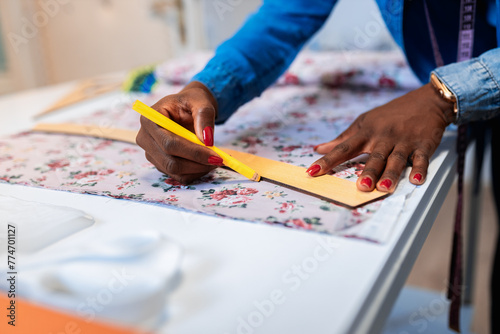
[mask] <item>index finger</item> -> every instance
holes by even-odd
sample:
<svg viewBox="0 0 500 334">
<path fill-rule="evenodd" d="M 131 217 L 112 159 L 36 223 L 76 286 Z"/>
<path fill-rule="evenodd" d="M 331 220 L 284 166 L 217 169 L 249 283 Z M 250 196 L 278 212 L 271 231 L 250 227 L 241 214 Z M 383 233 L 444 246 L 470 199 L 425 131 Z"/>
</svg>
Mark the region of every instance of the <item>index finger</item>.
<svg viewBox="0 0 500 334">
<path fill-rule="evenodd" d="M 341 163 L 353 158 L 357 156 L 362 153 L 361 151 L 365 143 L 365 139 L 360 136 L 353 136 L 337 145 L 328 153 L 318 160 L 312 164 L 306 172 L 311 176 L 319 176 L 325 174 Z"/>
<path fill-rule="evenodd" d="M 157 125 L 146 118 L 141 117 L 141 123 L 151 123 L 148 127 L 150 136 L 152 137 L 158 148 L 162 150 L 164 154 L 179 157 L 205 165 L 213 165 L 209 161 L 215 157 L 220 157 L 212 150 L 206 147 L 193 143 L 186 139 L 176 135 L 169 131 Z"/>
</svg>

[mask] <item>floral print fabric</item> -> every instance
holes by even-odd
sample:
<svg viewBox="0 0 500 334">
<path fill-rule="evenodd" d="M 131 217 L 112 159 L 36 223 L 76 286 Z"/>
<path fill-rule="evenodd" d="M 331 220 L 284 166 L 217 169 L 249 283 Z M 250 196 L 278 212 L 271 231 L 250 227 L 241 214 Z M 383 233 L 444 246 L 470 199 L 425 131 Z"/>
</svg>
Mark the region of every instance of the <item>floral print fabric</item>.
<svg viewBox="0 0 500 334">
<path fill-rule="evenodd" d="M 253 182 L 230 170 L 219 168 L 190 185 L 183 185 L 156 170 L 145 158 L 143 150 L 132 144 L 89 137 L 27 132 L 0 139 L 0 182 L 4 182 L 153 203 L 206 214 L 246 221 L 257 222 L 297 229 L 364 239 L 376 242 L 383 242 L 376 231 L 359 235 L 361 225 L 371 226 L 371 218 L 380 206 L 383 200 L 352 210 L 267 182 Z M 321 78 L 332 78 L 339 75 L 322 68 L 321 63 L 325 61 L 325 54 L 308 54 L 304 65 L 292 68 L 307 69 L 309 80 L 304 85 L 301 79 L 290 80 L 291 72 L 286 73 L 277 84 L 243 107 L 223 125 L 216 127 L 215 134 L 216 145 L 247 152 L 280 161 L 306 167 L 320 157 L 313 149 L 314 145 L 334 139 L 361 113 L 386 102 L 406 92 L 402 87 L 410 86 L 410 72 L 401 60 L 391 63 L 383 62 L 384 54 L 376 54 L 363 58 L 360 66 L 373 68 L 372 73 L 383 73 L 384 78 L 364 84 L 352 82 L 345 88 L 346 79 L 337 85 L 321 84 Z M 135 97 L 151 105 L 165 95 L 177 92 L 182 87 L 165 81 L 154 93 L 147 96 L 124 96 L 120 103 L 95 112 L 89 116 L 73 120 L 78 123 L 97 125 L 98 131 L 105 131 L 106 127 L 139 129 L 139 115 L 130 108 Z M 336 176 L 355 182 L 363 167 L 363 156 L 336 168 L 332 173 Z M 170 62 L 162 68 L 177 68 L 176 77 L 189 71 L 181 60 Z M 344 56 L 328 53 L 332 63 Z M 197 63 L 191 66 L 202 66 L 204 59 L 200 56 Z M 373 224 L 372 229 L 382 228 L 383 224 Z M 373 87 L 373 82 L 382 83 Z"/>
</svg>

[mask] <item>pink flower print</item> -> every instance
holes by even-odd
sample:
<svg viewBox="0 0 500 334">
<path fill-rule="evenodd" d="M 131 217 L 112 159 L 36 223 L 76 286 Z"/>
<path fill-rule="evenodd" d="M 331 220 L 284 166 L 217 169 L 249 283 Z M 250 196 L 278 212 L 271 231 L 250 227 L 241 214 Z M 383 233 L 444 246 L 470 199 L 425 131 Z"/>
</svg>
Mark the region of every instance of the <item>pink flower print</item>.
<svg viewBox="0 0 500 334">
<path fill-rule="evenodd" d="M 152 169 L 156 167 L 151 163 L 150 162 L 146 162 L 140 165 L 142 166 L 140 167 L 145 168 L 150 168 Z"/>
<path fill-rule="evenodd" d="M 46 153 L 47 155 L 50 154 L 60 154 L 61 152 L 61 150 L 55 150 L 51 149 L 52 150 L 48 150 Z"/>
<path fill-rule="evenodd" d="M 351 70 L 351 71 L 344 73 L 343 72 L 333 73 L 329 75 L 324 78 L 324 84 L 328 86 L 333 88 L 340 87 L 345 84 L 348 80 L 357 74 L 356 70 Z"/>
<path fill-rule="evenodd" d="M 174 195 L 170 195 L 170 196 L 164 199 L 164 202 L 170 203 L 174 202 L 178 202 L 179 198 L 178 197 Z"/>
<path fill-rule="evenodd" d="M 228 198 L 224 199 L 224 203 L 226 206 L 230 206 L 247 203 L 248 202 L 252 199 L 251 198 L 244 196 L 234 196 L 230 197 L 226 197 Z"/>
<path fill-rule="evenodd" d="M 47 164 L 48 167 L 53 170 L 60 168 L 62 168 L 66 167 L 70 165 L 69 161 L 65 159 L 59 159 L 61 160 L 56 160 L 51 163 Z"/>
<path fill-rule="evenodd" d="M 340 178 L 347 177 L 351 176 L 353 174 L 348 170 L 350 169 L 345 169 L 343 170 L 342 170 L 338 172 L 333 173 L 333 175 Z"/>
<path fill-rule="evenodd" d="M 347 166 L 351 168 L 354 168 L 354 174 L 358 176 L 360 176 L 364 169 L 364 164 L 357 162 L 353 162 L 355 163 L 349 163 Z"/>
<path fill-rule="evenodd" d="M 309 105 L 313 105 L 317 103 L 317 101 L 318 97 L 315 95 L 309 95 L 304 97 L 305 102 Z"/>
<path fill-rule="evenodd" d="M 6 161 L 13 160 L 13 156 L 9 155 L 1 157 L 0 158 L 0 162 L 4 162 Z"/>
<path fill-rule="evenodd" d="M 130 147 L 126 148 L 125 148 L 119 153 L 135 153 L 139 151 L 140 150 Z"/>
<path fill-rule="evenodd" d="M 382 75 L 379 80 L 379 85 L 380 87 L 389 88 L 394 88 L 396 87 L 396 83 L 395 80 L 384 75 Z"/>
<path fill-rule="evenodd" d="M 362 215 L 361 214 L 359 210 L 360 209 L 356 209 L 351 212 L 354 217 L 358 217 Z"/>
<path fill-rule="evenodd" d="M 238 185 L 233 189 L 226 189 L 218 191 L 211 189 L 206 191 L 202 190 L 203 198 L 217 201 L 216 203 L 212 203 L 207 205 L 209 207 L 217 206 L 218 207 L 226 207 L 230 208 L 237 207 L 245 208 L 247 203 L 252 200 L 252 195 L 258 193 L 258 190 L 253 188 L 245 188 Z"/>
<path fill-rule="evenodd" d="M 15 139 L 25 137 L 33 133 L 30 132 L 28 131 L 24 132 L 23 132 L 10 136 L 10 138 Z"/>
<path fill-rule="evenodd" d="M 279 128 L 281 125 L 281 123 L 279 122 L 269 122 L 271 123 L 267 123 L 263 126 L 267 129 L 272 130 Z"/>
<path fill-rule="evenodd" d="M 214 181 L 215 179 L 215 178 L 214 174 L 208 174 L 204 176 L 199 179 L 199 182 L 202 183 L 210 183 Z"/>
<path fill-rule="evenodd" d="M 102 170 L 98 172 L 98 175 L 108 175 L 114 173 L 115 171 L 111 169 L 106 169 L 108 170 Z"/>
<path fill-rule="evenodd" d="M 80 173 L 73 176 L 73 178 L 78 180 L 90 177 L 91 176 L 105 176 L 114 173 L 114 170 L 110 169 L 106 170 L 96 171 L 89 171 L 84 173 Z M 95 182 L 96 181 L 102 180 L 104 178 L 96 178 Z"/>
<path fill-rule="evenodd" d="M 80 179 L 87 178 L 88 176 L 92 176 L 97 175 L 97 172 L 93 171 L 89 171 L 89 172 L 82 173 L 74 175 L 74 178 L 79 180 Z"/>
<path fill-rule="evenodd" d="M 243 196 L 247 195 L 251 195 L 259 192 L 257 191 L 259 190 L 252 188 L 243 188 L 245 189 L 241 189 L 238 191 L 238 195 L 243 195 Z"/>
<path fill-rule="evenodd" d="M 286 72 L 284 76 L 284 80 L 285 84 L 295 85 L 299 85 L 300 84 L 300 80 L 299 79 L 296 75 L 289 72 Z"/>
<path fill-rule="evenodd" d="M 236 190 L 232 190 L 226 189 L 228 190 L 217 191 L 210 195 L 211 197 L 212 198 L 218 201 L 220 201 L 225 198 L 229 196 L 232 196 L 237 194 L 237 192 Z"/>
<path fill-rule="evenodd" d="M 290 146 L 286 146 L 281 149 L 281 151 L 286 152 L 291 152 L 302 147 L 303 146 L 297 145 L 292 145 Z"/>
<path fill-rule="evenodd" d="M 165 183 L 172 186 L 182 186 L 183 184 L 177 181 L 172 178 L 167 178 L 164 180 L 164 184 Z"/>
<path fill-rule="evenodd" d="M 291 112 L 288 114 L 292 117 L 296 119 L 302 119 L 306 117 L 307 116 L 306 113 L 297 111 L 293 112 Z"/>
<path fill-rule="evenodd" d="M 285 202 L 283 204 L 282 202 L 278 212 L 283 214 L 287 212 L 288 211 L 293 211 L 293 210 L 295 207 L 295 205 L 291 203 Z"/>
<path fill-rule="evenodd" d="M 308 230 L 311 230 L 312 228 L 311 224 L 306 223 L 306 222 L 301 219 L 293 219 L 289 221 L 288 222 L 288 223 L 292 223 L 294 226 Z"/>
<path fill-rule="evenodd" d="M 261 144 L 262 142 L 262 140 L 256 137 L 252 136 L 248 136 L 248 137 L 243 138 L 242 137 L 241 142 L 245 143 L 247 148 L 250 147 L 252 147 L 258 144 Z"/>
<path fill-rule="evenodd" d="M 101 150 L 106 148 L 112 144 L 114 142 L 111 140 L 107 140 L 103 141 L 96 146 L 94 148 L 95 151 Z"/>
<path fill-rule="evenodd" d="M 120 190 L 128 188 L 133 185 L 134 185 L 135 182 L 133 181 L 128 181 L 123 183 L 116 189 Z"/>
</svg>

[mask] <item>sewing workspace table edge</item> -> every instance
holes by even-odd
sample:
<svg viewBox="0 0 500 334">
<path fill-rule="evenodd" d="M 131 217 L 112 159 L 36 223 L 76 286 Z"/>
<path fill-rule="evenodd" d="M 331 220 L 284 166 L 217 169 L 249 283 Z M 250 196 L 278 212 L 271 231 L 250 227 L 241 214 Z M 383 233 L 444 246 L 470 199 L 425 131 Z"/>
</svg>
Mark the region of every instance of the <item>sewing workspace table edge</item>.
<svg viewBox="0 0 500 334">
<path fill-rule="evenodd" d="M 121 208 L 115 220 L 130 213 L 134 217 L 139 210 L 148 211 L 149 219 L 143 219 L 142 224 L 152 227 L 170 226 L 169 236 L 180 241 L 187 248 L 184 281 L 167 304 L 172 307 L 171 318 L 158 332 L 187 333 L 198 326 L 207 326 L 207 321 L 219 322 L 225 319 L 227 323 L 216 326 L 214 333 L 234 333 L 237 326 L 235 315 L 251 313 L 252 307 L 242 307 L 233 300 L 262 300 L 280 282 L 273 274 L 279 274 L 310 253 L 294 249 L 285 254 L 278 252 L 299 242 L 306 247 L 316 245 L 318 238 L 332 239 L 336 243 L 338 256 L 329 259 L 329 266 L 324 265 L 289 298 L 290 302 L 284 304 L 258 328 L 257 333 L 274 333 L 277 329 L 292 333 L 301 333 L 304 329 L 316 333 L 375 333 L 380 332 L 431 228 L 439 210 L 454 180 L 456 157 L 454 149 L 454 135 L 449 135 L 438 150 L 439 154 L 433 158 L 432 173 L 425 184 L 415 191 L 393 232 L 388 243 L 381 245 L 346 238 L 322 236 L 312 233 L 308 233 L 177 211 L 168 208 L 121 200 L 6 184 L 0 184 L 0 195 L 13 196 L 48 203 L 71 206 L 87 212 L 95 217 L 100 228 L 106 228 L 110 214 L 99 210 L 100 206 Z M 0 97 L 0 109 L 3 120 L 0 135 L 10 134 L 31 128 L 36 123 L 30 118 L 70 90 L 74 83 L 68 83 Z M 200 282 L 201 276 L 189 272 L 199 259 L 192 261 L 190 246 L 198 248 L 195 252 L 212 254 L 221 272 L 215 276 L 239 279 L 243 289 L 255 290 L 259 282 L 263 284 L 251 297 L 235 295 L 228 286 L 223 289 L 211 280 Z M 43 120 L 50 121 L 63 121 L 83 112 L 105 106 L 118 98 L 120 93 L 113 93 L 68 108 Z M 190 310 L 178 310 L 189 297 L 189 290 L 202 290 L 211 294 L 209 308 L 197 310 L 198 304 Z M 160 220 L 166 210 L 188 222 L 186 235 L 179 227 Z M 195 234 L 203 234 L 206 225 L 215 230 L 222 230 L 230 237 L 217 240 L 205 240 L 219 237 L 207 230 L 207 236 L 202 238 Z M 253 255 L 238 246 L 234 239 L 240 237 L 246 237 L 245 246 L 260 247 Z M 246 277 L 253 267 L 267 269 L 269 277 Z M 216 300 L 240 309 L 239 313 L 223 314 L 224 307 L 213 305 Z M 283 246 L 276 245 L 263 250 L 259 249 L 277 238 L 283 242 Z M 271 249 L 281 255 L 272 259 L 260 257 Z M 344 284 L 356 284 L 358 288 L 347 293 Z M 220 243 L 236 248 L 234 252 L 225 252 Z M 302 306 L 315 308 L 299 315 Z M 332 267 L 347 268 L 339 275 Z M 246 259 L 249 264 L 243 268 L 239 264 Z M 238 273 L 234 270 L 249 270 L 244 273 Z M 204 333 L 213 332 L 204 327 Z"/>
</svg>

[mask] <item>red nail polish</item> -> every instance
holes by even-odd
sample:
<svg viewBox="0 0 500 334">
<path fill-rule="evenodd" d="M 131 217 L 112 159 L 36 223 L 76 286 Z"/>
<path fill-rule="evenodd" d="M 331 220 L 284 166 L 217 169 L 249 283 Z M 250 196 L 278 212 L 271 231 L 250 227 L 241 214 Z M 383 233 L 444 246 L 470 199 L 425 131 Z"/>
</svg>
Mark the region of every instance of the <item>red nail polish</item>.
<svg viewBox="0 0 500 334">
<path fill-rule="evenodd" d="M 222 166 L 223 164 L 223 159 L 219 157 L 215 156 L 210 156 L 208 159 L 208 163 L 212 165 L 218 166 Z"/>
<path fill-rule="evenodd" d="M 380 184 L 380 186 L 387 188 L 385 189 L 390 189 L 392 185 L 392 181 L 388 179 L 383 180 Z"/>
<path fill-rule="evenodd" d="M 360 184 L 366 186 L 367 188 L 371 188 L 372 186 L 372 182 L 371 178 L 367 177 L 364 177 L 360 182 Z"/>
<path fill-rule="evenodd" d="M 315 151 L 317 151 L 317 149 L 321 144 L 314 146 L 313 149 Z"/>
<path fill-rule="evenodd" d="M 313 176 L 318 173 L 321 169 L 321 166 L 317 164 L 314 165 L 308 168 L 306 172 L 307 173 L 311 176 Z"/>
<path fill-rule="evenodd" d="M 414 175 L 413 179 L 419 182 L 421 182 L 422 178 L 422 174 L 418 173 Z"/>
<path fill-rule="evenodd" d="M 213 128 L 208 126 L 203 130 L 203 140 L 205 145 L 208 146 L 213 146 Z"/>
</svg>

